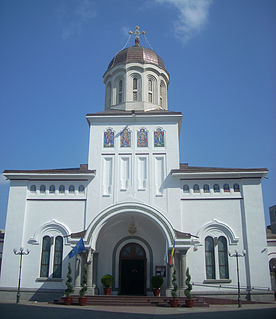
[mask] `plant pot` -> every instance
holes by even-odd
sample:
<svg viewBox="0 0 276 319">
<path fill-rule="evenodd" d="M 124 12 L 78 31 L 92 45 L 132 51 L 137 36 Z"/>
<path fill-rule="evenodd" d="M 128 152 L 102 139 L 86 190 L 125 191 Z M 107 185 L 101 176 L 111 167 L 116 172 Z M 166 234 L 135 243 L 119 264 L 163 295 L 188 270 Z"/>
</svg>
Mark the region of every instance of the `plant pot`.
<svg viewBox="0 0 276 319">
<path fill-rule="evenodd" d="M 79 297 L 79 305 L 82 306 L 86 306 L 87 302 L 87 297 Z"/>
<path fill-rule="evenodd" d="M 174 299 L 170 300 L 170 303 L 171 307 L 177 307 L 178 305 L 178 300 L 177 299 Z"/>
<path fill-rule="evenodd" d="M 193 307 L 194 303 L 194 300 L 192 299 L 186 299 L 185 301 L 186 307 L 190 307 L 189 308 Z"/>
<path fill-rule="evenodd" d="M 153 288 L 153 292 L 154 296 L 156 296 L 160 297 L 161 288 Z"/>
<path fill-rule="evenodd" d="M 72 298 L 70 297 L 64 297 L 64 304 L 67 305 L 71 305 L 72 303 Z"/>
<path fill-rule="evenodd" d="M 104 288 L 104 294 L 106 295 L 110 295 L 112 290 L 112 288 L 108 287 L 110 288 Z"/>
</svg>

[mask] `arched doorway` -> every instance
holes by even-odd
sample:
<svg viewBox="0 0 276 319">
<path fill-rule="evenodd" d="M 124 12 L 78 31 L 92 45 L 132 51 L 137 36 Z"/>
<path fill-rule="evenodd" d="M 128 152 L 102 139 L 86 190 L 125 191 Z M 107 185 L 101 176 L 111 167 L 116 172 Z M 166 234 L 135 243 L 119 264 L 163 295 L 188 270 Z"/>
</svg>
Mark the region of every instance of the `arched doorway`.
<svg viewBox="0 0 276 319">
<path fill-rule="evenodd" d="M 129 243 L 122 248 L 120 253 L 119 266 L 120 275 L 119 280 L 119 290 L 121 295 L 146 295 L 146 255 L 144 250 L 142 246 L 136 243 Z"/>
</svg>

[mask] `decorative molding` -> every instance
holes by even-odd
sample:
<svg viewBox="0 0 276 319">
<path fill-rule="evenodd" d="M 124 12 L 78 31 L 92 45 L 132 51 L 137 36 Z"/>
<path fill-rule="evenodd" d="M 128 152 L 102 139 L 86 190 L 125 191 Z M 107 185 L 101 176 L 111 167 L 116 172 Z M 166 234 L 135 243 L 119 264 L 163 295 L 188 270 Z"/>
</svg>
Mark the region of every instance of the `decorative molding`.
<svg viewBox="0 0 276 319">
<path fill-rule="evenodd" d="M 32 237 L 29 238 L 28 243 L 34 245 L 39 245 L 42 237 L 46 234 L 51 236 L 51 234 L 53 238 L 56 233 L 63 236 L 65 245 L 70 245 L 69 240 L 69 236 L 71 232 L 66 225 L 53 219 L 52 221 L 46 223 L 39 228 L 39 230 L 34 233 Z"/>
<path fill-rule="evenodd" d="M 220 235 L 224 235 L 228 238 L 229 245 L 237 245 L 238 241 L 239 241 L 239 237 L 237 237 L 231 227 L 226 224 L 215 219 L 213 219 L 213 220 L 206 224 L 198 231 L 197 236 L 199 237 L 202 242 L 207 234 L 211 234 L 215 237 L 219 237 Z"/>
</svg>

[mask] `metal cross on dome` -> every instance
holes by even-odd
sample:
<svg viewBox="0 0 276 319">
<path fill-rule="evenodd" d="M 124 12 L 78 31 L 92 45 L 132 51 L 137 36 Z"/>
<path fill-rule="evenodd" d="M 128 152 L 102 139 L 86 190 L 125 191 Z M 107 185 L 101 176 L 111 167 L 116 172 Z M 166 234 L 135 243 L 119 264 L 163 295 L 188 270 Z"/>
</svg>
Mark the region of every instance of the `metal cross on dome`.
<svg viewBox="0 0 276 319">
<path fill-rule="evenodd" d="M 147 33 L 144 31 L 140 31 L 140 27 L 138 26 L 136 26 L 135 29 L 134 33 L 133 31 L 129 31 L 130 36 L 131 34 L 135 34 L 135 45 L 139 45 L 140 43 L 140 36 L 141 34 L 145 35 Z"/>
</svg>

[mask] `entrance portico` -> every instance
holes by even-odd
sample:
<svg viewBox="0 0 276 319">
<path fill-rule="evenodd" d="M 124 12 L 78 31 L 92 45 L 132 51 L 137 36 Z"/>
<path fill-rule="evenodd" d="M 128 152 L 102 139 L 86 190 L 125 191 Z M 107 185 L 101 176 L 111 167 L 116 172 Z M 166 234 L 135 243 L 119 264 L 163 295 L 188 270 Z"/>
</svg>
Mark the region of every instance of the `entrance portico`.
<svg viewBox="0 0 276 319">
<path fill-rule="evenodd" d="M 150 281 L 152 276 L 156 274 L 156 269 L 161 267 L 164 271 L 164 289 L 163 294 L 169 294 L 171 287 L 171 267 L 168 266 L 168 256 L 172 245 L 172 241 L 177 235 L 166 218 L 159 212 L 151 207 L 139 204 L 128 204 L 126 205 L 117 205 L 99 215 L 99 218 L 91 223 L 87 231 L 84 240 L 87 246 L 89 245 L 94 252 L 89 261 L 88 268 L 88 284 L 91 294 L 97 293 L 102 294 L 103 292 L 101 281 L 101 277 L 106 274 L 112 274 L 114 280 L 112 290 L 112 294 L 139 295 L 144 295 L 151 294 L 151 286 Z M 176 265 L 179 270 L 179 278 L 180 288 L 184 289 L 184 284 L 186 265 L 186 249 L 176 255 L 177 261 Z"/>
</svg>

